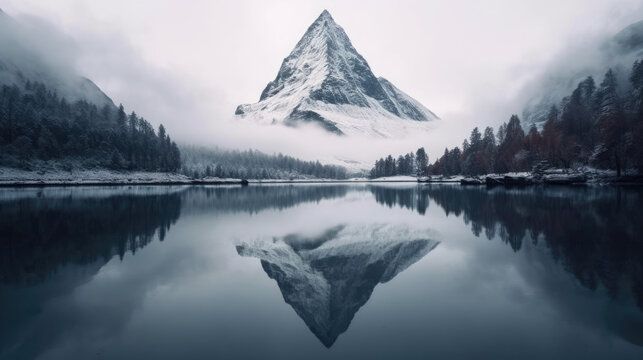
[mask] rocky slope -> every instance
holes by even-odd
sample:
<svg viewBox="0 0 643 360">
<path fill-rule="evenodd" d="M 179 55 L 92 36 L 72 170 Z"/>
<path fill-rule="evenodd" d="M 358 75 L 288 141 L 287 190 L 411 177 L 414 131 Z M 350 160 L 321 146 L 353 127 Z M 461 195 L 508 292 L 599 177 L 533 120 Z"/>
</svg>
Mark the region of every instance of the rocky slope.
<svg viewBox="0 0 643 360">
<path fill-rule="evenodd" d="M 363 135 L 381 137 L 401 137 L 412 131 L 424 130 L 428 121 L 439 119 L 436 115 L 421 104 L 397 88 L 385 79 L 374 75 L 365 59 L 356 51 L 346 33 L 334 20 L 328 11 L 324 10 L 308 29 L 289 56 L 285 58 L 276 78 L 268 84 L 262 93 L 258 103 L 238 106 L 235 113 L 238 117 L 266 124 L 281 124 L 293 126 L 309 123 L 318 125 L 330 132 L 347 135 Z"/>
</svg>

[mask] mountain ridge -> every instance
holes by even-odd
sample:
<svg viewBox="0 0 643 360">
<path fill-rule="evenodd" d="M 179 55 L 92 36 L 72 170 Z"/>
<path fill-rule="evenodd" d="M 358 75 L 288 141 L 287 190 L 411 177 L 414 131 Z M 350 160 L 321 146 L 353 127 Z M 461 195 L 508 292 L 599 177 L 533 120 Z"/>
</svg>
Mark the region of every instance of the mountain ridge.
<svg viewBox="0 0 643 360">
<path fill-rule="evenodd" d="M 289 55 L 285 58 L 275 79 L 269 82 L 262 92 L 258 103 L 239 105 L 234 113 L 240 118 L 251 118 L 260 123 L 269 124 L 279 123 L 295 127 L 305 123 L 314 123 L 331 132 L 343 135 L 364 134 L 375 135 L 379 137 L 394 137 L 402 135 L 406 123 L 416 122 L 421 123 L 439 119 L 436 115 L 414 99 L 400 90 L 387 80 L 374 75 L 367 61 L 357 52 L 343 28 L 336 23 L 328 11 L 324 10 L 308 28 Z M 407 126 L 415 129 L 419 126 Z"/>
</svg>

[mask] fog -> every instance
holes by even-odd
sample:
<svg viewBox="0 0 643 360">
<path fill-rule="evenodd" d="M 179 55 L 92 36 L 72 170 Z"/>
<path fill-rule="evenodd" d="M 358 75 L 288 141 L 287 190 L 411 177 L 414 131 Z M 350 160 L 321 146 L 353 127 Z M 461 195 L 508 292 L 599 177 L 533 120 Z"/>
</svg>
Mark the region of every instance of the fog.
<svg viewBox="0 0 643 360">
<path fill-rule="evenodd" d="M 351 159 L 367 163 L 388 153 L 403 153 L 425 145 L 432 161 L 447 147 L 459 146 L 473 126 L 497 126 L 513 113 L 521 114 L 525 104 L 558 74 L 572 73 L 582 77 L 584 72 L 603 72 L 604 51 L 598 50 L 606 40 L 630 23 L 643 19 L 643 3 L 633 0 L 509 1 L 374 1 L 367 4 L 361 1 L 200 1 L 183 2 L 166 0 L 132 2 L 123 0 L 102 1 L 60 0 L 54 3 L 34 0 L 0 0 L 0 7 L 21 23 L 36 24 L 45 31 L 38 39 L 50 61 L 68 66 L 76 72 L 93 80 L 117 103 L 121 103 L 156 125 L 163 123 L 178 142 L 287 153 L 304 158 L 334 162 L 338 159 Z M 272 126 L 260 127 L 232 118 L 238 104 L 256 102 L 265 85 L 275 77 L 280 65 L 310 24 L 324 8 L 328 9 L 376 74 L 386 78 L 441 117 L 431 127 L 431 132 L 396 140 L 372 140 L 332 136 L 314 129 L 295 129 Z"/>
<path fill-rule="evenodd" d="M 40 18 L 31 16 L 23 16 L 18 19 L 11 19 L 4 14 L 0 13 L 0 47 L 1 51 L 0 66 L 12 66 L 1 61 L 5 58 L 12 59 L 20 65 L 20 69 L 26 77 L 39 75 L 43 67 L 47 68 L 48 72 L 57 74 L 62 78 L 68 78 L 76 72 L 73 66 L 68 65 L 73 64 L 79 52 L 73 39 L 63 33 L 52 24 Z M 2 73 L 0 77 L 10 75 Z"/>
</svg>

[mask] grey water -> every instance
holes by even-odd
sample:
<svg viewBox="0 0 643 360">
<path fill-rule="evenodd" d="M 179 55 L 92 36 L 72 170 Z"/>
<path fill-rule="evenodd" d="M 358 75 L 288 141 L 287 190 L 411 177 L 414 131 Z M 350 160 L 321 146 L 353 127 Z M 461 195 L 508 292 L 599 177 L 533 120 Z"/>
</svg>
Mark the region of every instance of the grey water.
<svg viewBox="0 0 643 360">
<path fill-rule="evenodd" d="M 0 359 L 425 359 L 429 358 L 460 359 L 642 359 L 643 349 L 643 191 L 635 188 L 589 187 L 472 188 L 449 185 L 392 184 L 388 185 L 283 185 L 238 187 L 156 186 L 0 189 Z"/>
</svg>

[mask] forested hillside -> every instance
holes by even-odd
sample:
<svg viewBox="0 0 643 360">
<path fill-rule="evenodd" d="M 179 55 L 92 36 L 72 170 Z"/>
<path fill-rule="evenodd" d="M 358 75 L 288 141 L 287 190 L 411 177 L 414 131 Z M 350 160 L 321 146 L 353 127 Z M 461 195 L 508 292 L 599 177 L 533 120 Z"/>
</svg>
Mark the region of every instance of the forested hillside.
<svg viewBox="0 0 643 360">
<path fill-rule="evenodd" d="M 324 165 L 317 161 L 305 161 L 281 154 L 273 155 L 266 154 L 256 150 L 248 150 L 244 151 L 215 149 L 191 146 L 181 147 L 183 171 L 186 175 L 196 178 L 210 177 L 231 178 L 260 179 L 320 178 L 333 179 L 346 179 L 347 171 L 344 167 L 332 165 Z"/>
<path fill-rule="evenodd" d="M 425 169 L 419 169 L 418 174 L 464 175 L 477 175 L 531 170 L 536 164 L 559 168 L 568 168 L 586 166 L 614 170 L 619 177 L 628 171 L 640 172 L 643 168 L 643 60 L 635 62 L 630 73 L 620 77 L 612 70 L 608 70 L 598 86 L 592 77 L 588 77 L 578 84 L 577 88 L 557 106 L 552 106 L 546 121 L 540 130 L 533 125 L 525 132 L 517 115 L 512 115 L 508 122 L 500 126 L 494 134 L 494 128 L 486 127 L 482 133 L 476 126 L 461 147 L 447 148 L 439 158 Z M 393 170 L 393 175 L 400 173 L 400 161 L 405 159 L 388 157 L 388 168 Z M 377 163 L 372 172 L 379 175 L 378 168 L 384 168 Z M 621 77 L 629 80 L 619 82 Z"/>
<path fill-rule="evenodd" d="M 106 104 L 100 108 L 93 104 L 82 100 L 71 103 L 40 83 L 27 83 L 24 91 L 16 86 L 3 86 L 0 90 L 0 166 L 16 167 L 36 170 L 33 164 L 45 161 L 57 162 L 67 167 L 77 166 L 84 167 L 103 167 L 117 170 L 178 171 L 181 166 L 180 151 L 161 124 L 157 131 L 144 119 L 133 113 L 127 115 L 122 105 L 118 108 Z"/>
</svg>

